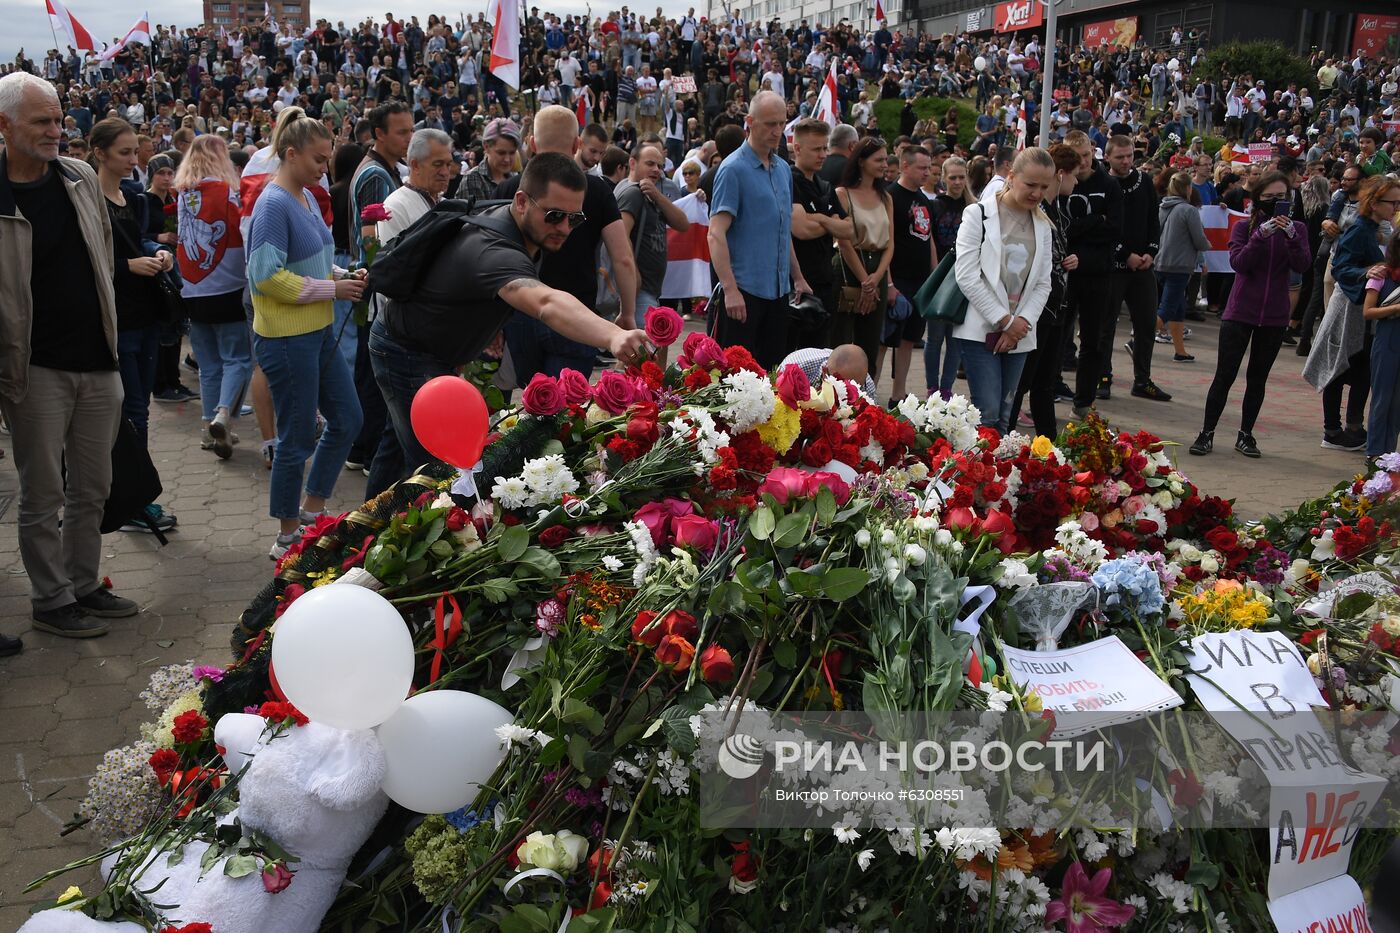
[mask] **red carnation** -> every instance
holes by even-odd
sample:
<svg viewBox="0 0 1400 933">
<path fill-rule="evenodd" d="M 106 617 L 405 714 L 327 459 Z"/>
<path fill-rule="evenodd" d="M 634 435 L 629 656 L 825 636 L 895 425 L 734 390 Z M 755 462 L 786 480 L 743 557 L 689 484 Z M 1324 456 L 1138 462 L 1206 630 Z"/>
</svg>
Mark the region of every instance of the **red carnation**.
<svg viewBox="0 0 1400 933">
<path fill-rule="evenodd" d="M 261 704 L 258 710 L 258 715 L 272 722 L 284 722 L 290 718 L 298 726 L 306 725 L 310 720 L 289 702 L 268 701 Z"/>
<path fill-rule="evenodd" d="M 176 742 L 180 744 L 192 744 L 201 740 L 208 726 L 208 720 L 197 711 L 191 710 L 183 713 L 175 718 L 172 728 L 172 734 Z"/>
<path fill-rule="evenodd" d="M 161 785 L 166 785 L 180 765 L 180 755 L 172 749 L 160 749 L 150 756 L 148 763 L 152 769 Z"/>
</svg>

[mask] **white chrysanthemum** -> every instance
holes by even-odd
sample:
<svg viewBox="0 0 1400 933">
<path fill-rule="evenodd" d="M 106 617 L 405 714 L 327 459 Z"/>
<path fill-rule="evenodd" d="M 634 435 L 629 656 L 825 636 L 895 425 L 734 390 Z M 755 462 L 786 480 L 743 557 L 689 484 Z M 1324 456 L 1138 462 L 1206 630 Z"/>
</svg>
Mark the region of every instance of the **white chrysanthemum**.
<svg viewBox="0 0 1400 933">
<path fill-rule="evenodd" d="M 602 561 L 604 568 L 610 572 L 617 572 L 621 570 L 624 565 L 622 560 L 615 556 L 611 555 L 604 555 Z"/>
<path fill-rule="evenodd" d="M 1002 437 L 994 453 L 996 459 L 1013 459 L 1019 455 L 1023 447 L 1029 446 L 1033 439 L 1017 431 L 1012 431 Z"/>
<path fill-rule="evenodd" d="M 1070 520 L 1057 527 L 1055 538 L 1056 542 L 1074 564 L 1090 570 L 1095 568 L 1107 558 L 1107 551 L 1103 543 L 1089 537 L 1078 522 Z"/>
<path fill-rule="evenodd" d="M 725 405 L 723 416 L 733 432 L 742 433 L 768 421 L 773 413 L 776 401 L 772 386 L 768 379 L 746 370 L 742 370 L 723 378 Z"/>
<path fill-rule="evenodd" d="M 863 871 L 866 871 L 874 861 L 875 854 L 873 849 L 864 849 L 857 853 L 856 859 L 858 867 Z"/>
<path fill-rule="evenodd" d="M 494 731 L 502 747 L 507 750 L 517 744 L 526 745 L 536 738 L 537 733 L 532 729 L 513 723 L 499 725 Z"/>
<path fill-rule="evenodd" d="M 491 491 L 491 499 L 499 504 L 504 508 L 512 510 L 524 507 L 530 499 L 530 489 L 522 478 L 518 477 L 509 478 L 497 476 Z"/>
<path fill-rule="evenodd" d="M 562 454 L 553 454 L 527 461 L 522 470 L 521 477 L 530 489 L 531 495 L 527 501 L 528 505 L 554 504 L 566 494 L 576 492 L 579 487 L 578 479 L 571 472 L 565 462 Z"/>
<path fill-rule="evenodd" d="M 1003 588 L 1020 589 L 1036 585 L 1037 581 L 1036 575 L 1030 572 L 1025 562 L 1011 558 L 1005 558 L 997 564 L 1002 574 L 997 582 Z"/>
<path fill-rule="evenodd" d="M 1163 901 L 1170 901 L 1175 912 L 1183 915 L 1191 910 L 1192 886 L 1169 875 L 1164 872 L 1159 872 L 1148 879 L 1147 883 L 1159 896 Z"/>
</svg>

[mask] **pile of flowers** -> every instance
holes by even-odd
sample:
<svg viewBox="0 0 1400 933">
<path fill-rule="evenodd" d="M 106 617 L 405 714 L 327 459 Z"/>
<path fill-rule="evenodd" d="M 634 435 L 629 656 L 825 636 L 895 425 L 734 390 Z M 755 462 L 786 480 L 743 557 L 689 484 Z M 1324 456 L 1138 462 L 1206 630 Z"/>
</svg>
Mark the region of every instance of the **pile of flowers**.
<svg viewBox="0 0 1400 933">
<path fill-rule="evenodd" d="M 1062 649 L 1114 635 L 1194 707 L 1183 652 L 1201 633 L 1279 631 L 1298 646 L 1333 708 L 1366 714 L 1386 706 L 1400 643 L 1400 598 L 1389 572 L 1399 494 L 1375 475 L 1344 484 L 1329 499 L 1257 526 L 1240 523 L 1230 503 L 1199 492 L 1153 435 L 1116 431 L 1093 415 L 1052 438 L 996 434 L 964 398 L 907 399 L 886 411 L 849 382 L 829 376 L 814 383 L 796 366 L 766 374 L 746 351 L 691 333 L 665 368 L 654 360 L 589 381 L 576 371 L 534 378 L 517 408 L 499 412 L 471 497 L 453 496 L 453 470 L 413 477 L 394 494 L 316 528 L 241 619 L 227 669 L 166 675 L 159 688 L 161 718 L 94 785 L 111 799 L 122 781 L 156 802 L 174 796 L 162 774 L 219 766 L 207 726 L 222 712 L 250 709 L 288 726 L 299 721 L 267 671 L 278 615 L 313 585 L 370 585 L 400 608 L 421 652 L 415 688 L 448 685 L 480 694 L 513 711 L 515 722 L 497 731 L 506 759 L 477 799 L 458 812 L 417 819 L 393 809 L 326 919 L 326 928 L 387 916 L 401 929 L 895 929 L 912 916 L 944 930 L 1266 930 L 1268 859 L 1249 831 L 1182 831 L 1151 820 L 1123 827 L 1097 812 L 1070 828 L 1043 821 L 1057 810 L 1054 782 L 1019 788 L 1002 802 L 972 784 L 942 824 L 919 828 L 843 810 L 824 815 L 829 829 L 714 829 L 703 825 L 694 788 L 714 767 L 713 715 L 775 710 L 954 711 L 1031 716 L 1037 741 L 1053 733 L 1056 719 L 1008 673 L 1004 648 L 1036 649 L 1010 601 L 1049 582 L 1072 581 L 1093 592 L 1056 637 Z M 1182 806 L 1243 807 L 1233 761 L 1224 750 L 1206 749 L 1149 777 L 1162 797 Z M 1355 843 L 1351 873 L 1368 884 L 1391 837 L 1373 832 Z M 975 639 L 959 621 L 963 592 L 992 587 Z M 1317 602 L 1361 570 L 1381 581 L 1365 593 Z M 1381 731 L 1352 752 L 1379 769 L 1392 740 Z M 125 823 L 100 827 L 119 836 L 142 812 L 128 802 Z M 662 338 L 680 333 L 665 314 L 650 314 Z"/>
</svg>

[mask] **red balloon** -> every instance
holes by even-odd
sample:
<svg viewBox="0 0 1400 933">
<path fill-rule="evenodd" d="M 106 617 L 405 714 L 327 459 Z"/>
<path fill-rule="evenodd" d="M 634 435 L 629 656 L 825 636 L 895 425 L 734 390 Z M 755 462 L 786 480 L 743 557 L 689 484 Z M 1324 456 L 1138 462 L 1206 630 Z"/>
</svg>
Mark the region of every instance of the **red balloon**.
<svg viewBox="0 0 1400 933">
<path fill-rule="evenodd" d="M 433 456 L 460 469 L 470 470 L 480 459 L 489 428 L 489 416 L 485 401 L 478 389 L 465 379 L 455 376 L 439 376 L 425 383 L 415 395 L 411 407 L 411 423 L 418 441 Z"/>
</svg>

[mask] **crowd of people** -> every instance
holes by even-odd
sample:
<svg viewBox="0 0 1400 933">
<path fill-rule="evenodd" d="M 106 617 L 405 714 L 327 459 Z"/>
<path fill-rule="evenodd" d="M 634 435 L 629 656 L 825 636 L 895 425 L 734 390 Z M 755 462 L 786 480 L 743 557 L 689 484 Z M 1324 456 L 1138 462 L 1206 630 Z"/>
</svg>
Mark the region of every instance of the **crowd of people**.
<svg viewBox="0 0 1400 933">
<path fill-rule="evenodd" d="M 525 389 L 533 377 L 633 365 L 654 352 L 643 331 L 648 309 L 674 297 L 724 345 L 743 345 L 766 369 L 791 364 L 849 379 L 873 396 L 888 372 L 890 405 L 914 391 L 950 395 L 961 377 L 986 426 L 1056 436 L 1059 403 L 1079 418 L 1114 391 L 1113 348 L 1125 336 L 1132 398 L 1169 403 L 1153 363 L 1194 364 L 1189 323 L 1220 314 L 1220 351 L 1193 455 L 1210 454 L 1229 391 L 1248 355 L 1237 451 L 1260 457 L 1254 431 L 1276 355 L 1287 345 L 1308 356 L 1304 374 L 1322 394 L 1322 446 L 1377 455 L 1396 448 L 1398 263 L 1393 229 L 1400 198 L 1394 167 L 1400 63 L 1313 55 L 1317 87 L 1271 86 L 1249 74 L 1208 74 L 1201 37 L 1175 35 L 1167 48 L 1056 45 L 1052 113 L 1040 115 L 1044 49 L 1036 37 L 929 36 L 877 28 L 761 25 L 621 10 L 592 20 L 531 11 L 523 25 L 519 90 L 490 72 L 490 23 L 428 17 L 290 27 L 166 27 L 110 56 L 56 51 L 0 66 L 0 233 L 0 261 L 13 271 L 0 286 L 0 406 L 12 436 L 21 486 L 20 537 L 38 629 L 89 638 L 138 607 L 98 584 L 99 533 L 112 485 L 110 451 L 122 426 L 144 447 L 151 401 L 202 405 L 200 445 L 222 460 L 233 457 L 238 419 L 253 416 L 269 478 L 269 514 L 280 522 L 269 556 L 285 555 L 347 475 L 364 478 L 371 498 L 429 458 L 411 427 L 411 398 L 430 379 L 490 359 L 502 389 Z M 670 235 L 684 233 L 703 215 L 712 287 L 664 295 Z M 1210 244 L 1197 207 L 1221 204 L 1244 216 L 1229 232 L 1230 272 L 1203 270 Z M 945 260 L 967 306 L 961 317 L 929 316 L 919 291 Z M 178 519 L 154 503 L 126 519 L 125 530 L 164 534 Z M 898 126 L 882 125 L 876 101 L 900 99 Z M 958 100 L 941 114 L 919 117 L 923 96 Z M 373 273 L 374 258 L 386 248 L 400 274 Z M 922 349 L 926 385 L 911 385 L 911 361 Z M 959 103 L 979 112 L 972 127 L 960 126 Z M 197 372 L 198 393 L 182 383 L 182 365 Z M 828 106 L 821 87 L 833 70 L 836 92 Z M 1051 145 L 1034 147 L 1044 117 Z M 1266 161 L 1249 143 L 1271 143 Z"/>
</svg>

